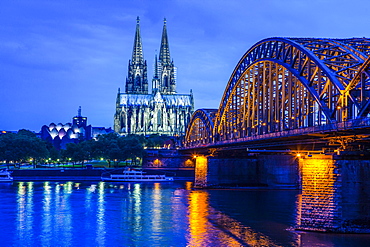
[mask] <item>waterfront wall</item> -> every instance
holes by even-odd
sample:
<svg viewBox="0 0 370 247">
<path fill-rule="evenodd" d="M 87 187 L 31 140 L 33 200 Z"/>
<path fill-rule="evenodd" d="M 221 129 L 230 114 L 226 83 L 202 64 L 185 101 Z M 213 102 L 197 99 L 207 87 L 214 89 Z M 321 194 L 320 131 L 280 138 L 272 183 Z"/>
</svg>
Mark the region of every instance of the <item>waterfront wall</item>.
<svg viewBox="0 0 370 247">
<path fill-rule="evenodd" d="M 245 187 L 254 186 L 276 188 L 298 188 L 299 184 L 298 165 L 295 157 L 284 155 L 260 155 L 240 158 L 207 156 L 198 156 L 196 159 L 195 178 L 195 186 L 200 188 L 211 187 Z"/>
<path fill-rule="evenodd" d="M 123 168 L 95 168 L 91 169 L 71 168 L 39 168 L 35 169 L 15 169 L 11 170 L 14 181 L 66 181 L 101 181 L 101 175 L 108 172 L 111 173 L 118 174 L 122 173 Z M 174 177 L 175 180 L 193 180 L 194 176 L 194 169 L 190 168 L 145 168 L 144 171 L 148 174 L 165 174 Z"/>
<path fill-rule="evenodd" d="M 146 154 L 143 159 L 143 168 L 194 168 L 195 166 L 195 161 L 191 156 L 184 154 L 179 153 L 177 149 L 147 149 Z"/>
<path fill-rule="evenodd" d="M 46 181 L 48 180 L 52 181 L 57 180 L 69 180 L 73 179 L 78 180 L 101 180 L 101 174 L 107 170 L 99 168 L 91 169 L 69 168 L 65 169 L 61 168 L 46 168 L 44 169 L 14 169 L 10 171 L 12 171 L 12 175 L 15 181 L 33 181 L 42 180 Z M 113 170 L 112 168 L 108 170 Z"/>
</svg>

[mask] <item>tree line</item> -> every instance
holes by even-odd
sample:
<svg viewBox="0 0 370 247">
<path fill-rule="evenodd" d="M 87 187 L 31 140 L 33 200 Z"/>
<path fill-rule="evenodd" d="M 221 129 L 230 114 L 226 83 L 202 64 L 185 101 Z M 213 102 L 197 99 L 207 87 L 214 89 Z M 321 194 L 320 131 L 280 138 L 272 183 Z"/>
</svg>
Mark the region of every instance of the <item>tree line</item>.
<svg viewBox="0 0 370 247">
<path fill-rule="evenodd" d="M 71 143 L 67 144 L 66 149 L 58 150 L 50 143 L 39 138 L 33 132 L 26 130 L 20 130 L 16 133 L 8 133 L 0 135 L 0 160 L 7 164 L 12 163 L 20 165 L 26 163 L 33 164 L 35 168 L 37 164 L 54 163 L 61 163 L 84 164 L 84 162 L 94 160 L 103 160 L 107 161 L 109 167 L 116 166 L 121 162 L 129 160 L 134 163 L 138 160 L 142 159 L 145 154 L 144 147 L 153 148 L 161 148 L 170 138 L 166 136 L 162 136 L 154 135 L 147 137 L 136 135 L 120 136 L 115 133 L 111 133 L 104 135 L 100 135 L 95 141 L 94 139 L 82 141 L 77 143 Z"/>
</svg>

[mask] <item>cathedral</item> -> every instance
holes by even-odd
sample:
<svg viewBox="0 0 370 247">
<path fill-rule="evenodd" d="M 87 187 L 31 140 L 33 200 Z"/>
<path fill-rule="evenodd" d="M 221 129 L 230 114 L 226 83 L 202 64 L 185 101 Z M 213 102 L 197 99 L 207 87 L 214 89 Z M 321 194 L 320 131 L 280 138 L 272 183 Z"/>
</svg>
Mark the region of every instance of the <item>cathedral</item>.
<svg viewBox="0 0 370 247">
<path fill-rule="evenodd" d="M 171 61 L 167 32 L 166 19 L 164 21 L 159 56 L 155 55 L 155 60 L 151 91 L 149 91 L 147 73 L 147 62 L 144 60 L 142 42 L 140 32 L 140 21 L 138 16 L 136 27 L 132 57 L 128 64 L 128 75 L 126 79 L 125 92 L 118 91 L 116 102 L 116 111 L 114 117 L 114 131 L 122 135 L 131 134 L 147 135 L 156 134 L 172 136 L 181 136 L 185 134 L 185 129 L 191 117 L 194 107 L 193 96 L 191 90 L 189 94 L 176 94 L 176 68 L 172 59 Z"/>
</svg>

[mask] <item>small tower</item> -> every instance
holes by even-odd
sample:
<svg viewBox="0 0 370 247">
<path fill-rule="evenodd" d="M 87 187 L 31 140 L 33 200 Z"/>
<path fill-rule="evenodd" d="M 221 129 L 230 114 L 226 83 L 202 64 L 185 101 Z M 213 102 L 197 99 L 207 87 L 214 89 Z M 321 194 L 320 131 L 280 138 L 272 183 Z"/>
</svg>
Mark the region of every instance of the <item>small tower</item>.
<svg viewBox="0 0 370 247">
<path fill-rule="evenodd" d="M 120 105 L 121 95 L 120 88 L 118 88 L 118 91 L 116 99 L 116 112 L 120 111 L 121 109 L 120 110 Z"/>
<path fill-rule="evenodd" d="M 73 125 L 79 126 L 77 127 L 80 128 L 85 128 L 87 125 L 87 119 L 86 117 L 82 117 L 81 112 L 82 112 L 81 110 L 81 106 L 79 106 L 78 113 L 78 115 L 74 117 L 73 118 Z"/>
<path fill-rule="evenodd" d="M 122 110 L 121 105 L 121 92 L 119 87 L 116 99 L 116 110 L 114 116 L 114 131 L 118 133 L 120 132 L 122 127 L 121 128 L 122 123 L 121 114 Z"/>
<path fill-rule="evenodd" d="M 132 54 L 132 58 L 129 62 L 128 69 L 128 76 L 126 79 L 126 93 L 135 94 L 148 94 L 147 68 L 146 60 L 144 60 L 142 44 L 140 32 L 140 20 L 138 16 L 137 18 L 136 32 L 135 34 L 133 50 Z"/>
<path fill-rule="evenodd" d="M 152 81 L 152 93 L 155 94 L 156 92 L 161 90 L 160 87 L 160 82 L 159 73 L 158 69 L 159 69 L 158 65 L 158 61 L 157 54 L 155 56 L 154 74 Z"/>
</svg>

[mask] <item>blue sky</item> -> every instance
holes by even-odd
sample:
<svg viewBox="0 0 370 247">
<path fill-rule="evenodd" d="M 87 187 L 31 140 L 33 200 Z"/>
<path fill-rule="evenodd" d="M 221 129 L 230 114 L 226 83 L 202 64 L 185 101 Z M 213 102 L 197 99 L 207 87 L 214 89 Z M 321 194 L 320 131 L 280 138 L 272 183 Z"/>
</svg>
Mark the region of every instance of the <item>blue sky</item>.
<svg viewBox="0 0 370 247">
<path fill-rule="evenodd" d="M 345 1 L 341 0 L 230 0 L 226 1 L 208 0 L 143 0 L 139 1 L 127 0 L 83 0 L 47 1 L 27 0 L 7 1 L 0 1 L 0 130 L 16 130 L 24 128 L 39 132 L 44 124 L 70 122 L 81 105 L 83 114 L 93 126 L 112 127 L 116 95 L 119 87 L 124 88 L 128 62 L 131 57 L 137 15 L 141 20 L 141 32 L 145 59 L 148 63 L 148 80 L 152 78 L 155 52 L 159 49 L 164 17 L 167 19 L 167 24 L 171 56 L 178 68 L 177 87 L 178 93 L 188 93 L 192 88 L 195 100 L 195 108 L 218 108 L 223 93 L 230 75 L 241 57 L 251 46 L 262 39 L 272 37 L 320 37 L 335 38 L 370 37 L 370 2 L 366 0 Z"/>
</svg>

